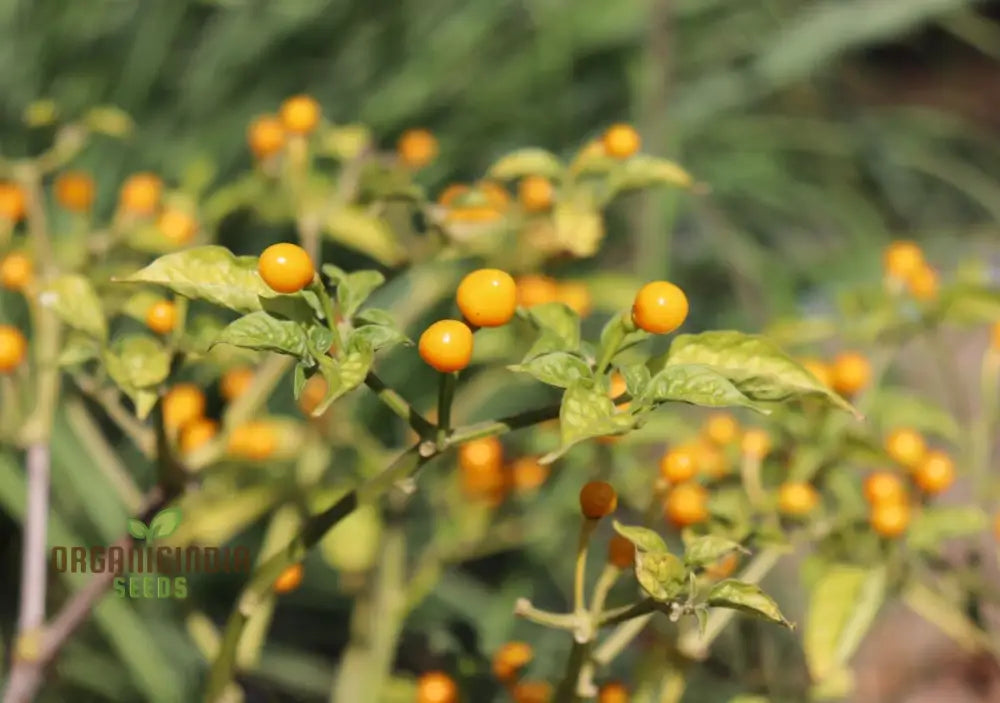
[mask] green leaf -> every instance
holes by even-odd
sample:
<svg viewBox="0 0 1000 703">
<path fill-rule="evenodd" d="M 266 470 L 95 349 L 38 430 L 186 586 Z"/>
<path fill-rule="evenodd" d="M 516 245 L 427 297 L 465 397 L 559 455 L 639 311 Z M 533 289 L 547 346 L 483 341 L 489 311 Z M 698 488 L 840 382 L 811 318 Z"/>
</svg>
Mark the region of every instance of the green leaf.
<svg viewBox="0 0 1000 703">
<path fill-rule="evenodd" d="M 126 300 L 121 309 L 121 313 L 144 324 L 149 310 L 153 305 L 164 300 L 164 296 L 149 290 L 141 290 L 132 295 Z"/>
<path fill-rule="evenodd" d="M 282 353 L 306 360 L 310 358 L 308 347 L 308 338 L 306 332 L 299 323 L 289 320 L 280 320 L 264 312 L 253 312 L 235 320 L 223 329 L 212 345 L 227 344 L 244 348 Z"/>
<path fill-rule="evenodd" d="M 843 398 L 821 383 L 803 367 L 781 350 L 770 340 L 759 335 L 750 335 L 735 331 L 714 331 L 697 334 L 685 334 L 675 338 L 667 355 L 650 361 L 651 369 L 657 371 L 664 367 L 693 364 L 708 366 L 731 381 L 748 398 L 759 401 L 779 401 L 806 395 L 822 397 L 835 406 L 848 411 L 860 418 L 860 413 Z"/>
<path fill-rule="evenodd" d="M 178 507 L 171 507 L 163 510 L 157 513 L 151 520 L 149 530 L 150 539 L 158 539 L 167 537 L 173 534 L 179 526 L 182 518 L 182 510 Z"/>
<path fill-rule="evenodd" d="M 709 407 L 732 407 L 737 406 L 748 407 L 765 414 L 770 414 L 770 410 L 753 401 L 745 395 L 727 378 L 712 367 L 699 364 L 679 364 L 666 366 L 652 377 L 639 399 L 643 401 L 661 402 L 674 401 Z"/>
<path fill-rule="evenodd" d="M 549 385 L 565 388 L 570 386 L 583 379 L 592 379 L 592 373 L 590 368 L 584 360 L 572 354 L 565 352 L 552 352 L 537 356 L 524 363 L 507 367 L 512 371 L 526 373 L 538 380 Z"/>
<path fill-rule="evenodd" d="M 977 506 L 928 506 L 917 514 L 908 531 L 908 542 L 911 547 L 924 550 L 933 550 L 940 547 L 945 540 L 974 536 L 982 533 L 989 526 L 989 516 Z"/>
<path fill-rule="evenodd" d="M 337 362 L 327 357 L 320 358 L 320 370 L 327 383 L 327 393 L 313 412 L 313 416 L 317 417 L 323 414 L 335 400 L 359 386 L 364 380 L 372 365 L 374 356 L 373 350 L 362 340 L 352 340 L 353 344 L 341 362 Z"/>
<path fill-rule="evenodd" d="M 336 288 L 341 314 L 348 319 L 352 318 L 360 307 L 374 291 L 384 283 L 385 279 L 384 275 L 377 271 L 371 270 L 365 270 L 348 273 L 331 264 L 323 264 L 322 271 Z"/>
<path fill-rule="evenodd" d="M 709 593 L 707 601 L 710 606 L 727 608 L 737 610 L 791 628 L 792 624 L 783 616 L 774 600 L 769 596 L 757 585 L 732 579 L 728 579 L 719 582 L 713 586 Z"/>
<path fill-rule="evenodd" d="M 312 349 L 324 355 L 330 349 L 334 342 L 334 334 L 326 325 L 315 324 L 307 328 L 307 338 Z"/>
<path fill-rule="evenodd" d="M 365 324 L 353 330 L 348 340 L 348 344 L 363 342 L 375 352 L 398 345 L 413 346 L 413 341 L 393 325 L 371 324 Z"/>
<path fill-rule="evenodd" d="M 149 388 L 163 382 L 169 374 L 170 360 L 170 353 L 159 341 L 148 335 L 137 334 L 126 336 L 115 341 L 103 356 L 108 373 L 115 382 L 124 389 L 138 389 Z"/>
<path fill-rule="evenodd" d="M 618 534 L 631 542 L 639 551 L 654 552 L 667 552 L 668 548 L 665 542 L 659 534 L 652 530 L 641 526 L 632 526 L 624 525 L 616 520 L 613 523 L 613 528 Z"/>
<path fill-rule="evenodd" d="M 746 549 L 736 541 L 715 535 L 706 535 L 692 539 L 686 546 L 684 560 L 689 567 L 700 567 L 713 564 L 729 554 L 736 552 L 748 554 L 750 550 Z"/>
<path fill-rule="evenodd" d="M 602 328 L 599 340 L 598 353 L 598 358 L 606 360 L 610 363 L 621 352 L 652 336 L 645 331 L 631 328 L 630 314 L 626 312 L 615 314 Z"/>
<path fill-rule="evenodd" d="M 635 574 L 640 585 L 647 594 L 654 599 L 662 602 L 674 599 L 684 590 L 687 583 L 686 571 L 682 562 L 678 557 L 668 552 L 652 551 L 652 552 L 637 550 L 635 557 Z"/>
<path fill-rule="evenodd" d="M 693 184 L 693 179 L 682 167 L 672 161 L 642 154 L 638 154 L 622 162 L 620 166 L 612 171 L 609 176 L 609 188 L 614 194 L 630 190 L 664 185 L 682 188 L 690 188 Z"/>
<path fill-rule="evenodd" d="M 585 198 L 559 200 L 553 209 L 552 218 L 554 226 L 555 242 L 559 247 L 579 258 L 592 257 L 598 250 L 605 233 L 603 217 L 598 205 Z"/>
<path fill-rule="evenodd" d="M 293 396 L 295 400 L 298 400 L 307 381 L 306 366 L 300 362 L 296 364 L 293 374 Z"/>
<path fill-rule="evenodd" d="M 387 266 L 395 266 L 405 260 L 406 253 L 398 241 L 395 234 L 385 221 L 371 214 L 364 207 L 349 205 L 334 210 L 327 218 L 325 232 L 332 240 L 363 253 Z"/>
<path fill-rule="evenodd" d="M 822 681 L 841 669 L 848 661 L 873 620 L 884 598 L 885 586 L 885 571 L 883 567 L 871 570 L 851 565 L 837 564 L 827 568 L 811 591 L 803 636 L 803 644 L 810 673 L 814 681 Z"/>
<path fill-rule="evenodd" d="M 576 443 L 588 438 L 623 433 L 634 426 L 634 419 L 627 413 L 616 414 L 615 406 L 602 389 L 596 388 L 592 382 L 582 381 L 569 387 L 564 393 L 560 409 L 561 447 L 541 458 L 542 463 L 550 463 L 560 456 Z"/>
<path fill-rule="evenodd" d="M 510 153 L 502 157 L 489 168 L 487 175 L 491 178 L 499 180 L 514 180 L 529 175 L 538 175 L 550 178 L 556 178 L 560 176 L 564 167 L 557 157 L 549 151 L 539 148 L 523 148 Z"/>
<path fill-rule="evenodd" d="M 128 533 L 135 539 L 145 539 L 148 534 L 147 526 L 140 520 L 133 518 L 129 518 L 127 524 Z"/>
<path fill-rule="evenodd" d="M 74 366 L 100 357 L 101 349 L 99 341 L 85 334 L 75 331 L 70 334 L 62 345 L 57 363 L 62 367 Z"/>
<path fill-rule="evenodd" d="M 49 282 L 40 293 L 38 299 L 41 304 L 50 309 L 67 325 L 102 341 L 107 338 L 107 323 L 104 317 L 99 297 L 88 279 L 79 274 L 65 274 Z"/>
<path fill-rule="evenodd" d="M 649 370 L 645 364 L 640 363 L 638 364 L 632 364 L 625 367 L 619 367 L 619 371 L 626 382 L 626 388 L 629 395 L 635 399 L 641 396 L 651 379 L 651 375 Z"/>
<path fill-rule="evenodd" d="M 557 351 L 576 352 L 580 347 L 580 321 L 578 315 L 565 304 L 555 302 L 535 305 L 526 312 L 528 317 L 539 331 L 539 336 L 523 359 L 524 362 L 546 353 Z"/>
<path fill-rule="evenodd" d="M 149 283 L 163 286 L 182 296 L 193 299 L 199 299 L 240 312 L 252 312 L 262 310 L 260 298 L 273 298 L 279 294 L 268 287 L 257 272 L 257 257 L 243 256 L 237 257 L 225 247 L 213 245 L 193 248 L 161 256 L 139 271 L 121 280 L 127 282 Z"/>
</svg>

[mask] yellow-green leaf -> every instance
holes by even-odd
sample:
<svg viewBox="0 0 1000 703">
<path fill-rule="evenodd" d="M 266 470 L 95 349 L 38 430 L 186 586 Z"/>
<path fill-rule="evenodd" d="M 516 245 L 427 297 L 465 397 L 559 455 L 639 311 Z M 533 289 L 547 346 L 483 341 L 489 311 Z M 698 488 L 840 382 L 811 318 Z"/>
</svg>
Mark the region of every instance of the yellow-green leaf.
<svg viewBox="0 0 1000 703">
<path fill-rule="evenodd" d="M 549 151 L 539 148 L 523 148 L 505 155 L 492 165 L 488 172 L 488 177 L 500 180 L 514 180 L 529 175 L 537 175 L 549 178 L 556 178 L 560 176 L 564 167 L 557 157 Z"/>
<path fill-rule="evenodd" d="M 406 253 L 398 241 L 394 232 L 384 220 L 369 213 L 365 208 L 354 206 L 344 206 L 333 211 L 326 220 L 325 232 L 333 240 L 343 245 L 361 252 L 388 266 L 397 265 L 405 259 Z"/>
<path fill-rule="evenodd" d="M 101 302 L 96 292 L 88 279 L 80 274 L 65 274 L 49 282 L 41 292 L 39 298 L 40 303 L 53 311 L 67 325 L 103 341 L 107 336 L 107 324 L 102 311 Z"/>
<path fill-rule="evenodd" d="M 709 593 L 707 601 L 710 606 L 734 609 L 791 628 L 791 624 L 782 614 L 776 602 L 757 585 L 732 579 L 727 579 L 714 585 Z"/>
</svg>

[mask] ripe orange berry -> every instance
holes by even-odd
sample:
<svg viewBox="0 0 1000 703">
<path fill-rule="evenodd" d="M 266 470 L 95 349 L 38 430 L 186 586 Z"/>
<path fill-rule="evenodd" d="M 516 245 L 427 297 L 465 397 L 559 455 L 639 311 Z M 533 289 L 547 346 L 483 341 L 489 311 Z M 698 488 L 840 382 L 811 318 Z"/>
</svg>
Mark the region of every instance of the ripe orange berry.
<svg viewBox="0 0 1000 703">
<path fill-rule="evenodd" d="M 300 585 L 303 579 L 304 573 L 304 566 L 300 563 L 296 563 L 285 568 L 276 579 L 273 585 L 274 592 L 278 594 L 284 594 L 296 590 Z"/>
<path fill-rule="evenodd" d="M 304 135 L 311 133 L 317 126 L 321 115 L 321 109 L 317 101 L 309 95 L 298 95 L 286 99 L 282 104 L 279 111 L 281 122 L 288 133 Z"/>
<path fill-rule="evenodd" d="M 519 682 L 512 690 L 512 696 L 515 703 L 550 703 L 553 693 L 551 685 L 548 682 L 542 681 Z"/>
<path fill-rule="evenodd" d="M 530 492 L 538 489 L 546 480 L 549 474 L 549 468 L 543 465 L 534 457 L 522 457 L 513 462 L 510 468 L 510 483 L 517 492 Z"/>
<path fill-rule="evenodd" d="M 940 285 L 938 272 L 929 265 L 924 264 L 909 274 L 905 280 L 907 289 L 910 295 L 915 299 L 924 302 L 928 302 L 934 300 L 937 296 Z"/>
<path fill-rule="evenodd" d="M 174 386 L 165 394 L 162 400 L 162 408 L 164 423 L 167 428 L 173 430 L 179 429 L 191 421 L 203 417 L 205 409 L 205 398 L 203 393 L 196 385 L 189 383 L 182 383 Z"/>
<path fill-rule="evenodd" d="M 177 321 L 177 312 L 175 304 L 169 301 L 158 301 L 149 307 L 147 311 L 145 320 L 147 325 L 150 329 L 158 334 L 168 334 L 175 328 Z"/>
<path fill-rule="evenodd" d="M 512 641 L 504 644 L 495 654 L 492 661 L 492 670 L 495 677 L 503 683 L 507 683 L 515 679 L 521 671 L 533 659 L 533 649 L 531 645 L 525 642 L 517 641 Z"/>
<path fill-rule="evenodd" d="M 437 671 L 427 673 L 421 676 L 417 683 L 417 694 L 416 703 L 455 703 L 458 699 L 458 688 L 453 679 L 444 672 Z"/>
<path fill-rule="evenodd" d="M 613 399 L 617 398 L 627 392 L 627 384 L 624 377 L 619 372 L 615 371 L 610 375 L 610 382 L 609 397 Z"/>
<path fill-rule="evenodd" d="M 991 346 L 994 351 L 1000 352 L 1000 320 L 992 325 L 991 334 Z"/>
<path fill-rule="evenodd" d="M 431 132 L 425 129 L 409 129 L 402 134 L 397 143 L 397 154 L 404 165 L 412 169 L 420 169 L 431 163 L 438 153 L 438 141 Z"/>
<path fill-rule="evenodd" d="M 704 522 L 708 519 L 707 503 L 708 499 L 708 492 L 701 484 L 691 481 L 674 486 L 667 495 L 665 506 L 665 517 L 674 525 L 680 528 Z"/>
<path fill-rule="evenodd" d="M 771 446 L 771 438 L 767 431 L 759 428 L 750 428 L 745 431 L 741 441 L 741 451 L 743 455 L 757 459 L 762 459 L 770 452 Z"/>
<path fill-rule="evenodd" d="M 618 502 L 617 492 L 610 484 L 600 481 L 591 481 L 584 485 L 581 490 L 579 496 L 581 511 L 586 518 L 596 520 L 611 514 L 616 510 Z"/>
<path fill-rule="evenodd" d="M 910 275 L 924 264 L 924 258 L 922 250 L 915 242 L 904 240 L 899 240 L 893 242 L 886 247 L 883 254 L 883 264 L 885 275 L 900 280 L 906 280 Z"/>
<path fill-rule="evenodd" d="M 33 279 L 33 264 L 31 259 L 25 254 L 18 252 L 14 252 L 5 256 L 0 265 L 0 285 L 7 289 L 14 291 L 23 291 Z"/>
<path fill-rule="evenodd" d="M 505 210 L 510 202 L 510 195 L 506 188 L 494 181 L 484 180 L 477 184 L 477 189 L 485 198 L 490 207 L 497 212 L 501 212 Z"/>
<path fill-rule="evenodd" d="M 554 187 L 550 180 L 544 177 L 536 175 L 528 175 L 520 180 L 518 187 L 518 196 L 524 210 L 528 212 L 542 212 L 551 208 L 554 198 Z"/>
<path fill-rule="evenodd" d="M 872 371 L 869 361 L 860 353 L 847 351 L 839 354 L 835 357 L 832 367 L 832 381 L 831 385 L 835 391 L 845 396 L 852 396 L 857 394 L 870 383 Z"/>
<path fill-rule="evenodd" d="M 253 382 L 255 375 L 254 370 L 249 367 L 237 367 L 228 370 L 224 373 L 220 381 L 220 390 L 223 397 L 226 401 L 231 402 L 242 395 L 249 389 Z"/>
<path fill-rule="evenodd" d="M 9 223 L 15 223 L 19 221 L 24 217 L 26 210 L 26 198 L 23 189 L 18 185 L 14 183 L 0 181 L 0 221 L 6 221 Z"/>
<path fill-rule="evenodd" d="M 248 144 L 255 157 L 259 159 L 264 159 L 279 153 L 284 147 L 286 135 L 284 126 L 278 117 L 271 115 L 264 115 L 256 118 L 248 125 L 246 137 Z"/>
<path fill-rule="evenodd" d="M 823 385 L 829 387 L 833 387 L 834 377 L 831 366 L 818 359 L 805 359 L 801 361 L 802 366 L 812 374 Z"/>
<path fill-rule="evenodd" d="M 709 415 L 706 420 L 703 428 L 704 436 L 713 443 L 719 446 L 725 446 L 731 444 L 739 437 L 740 431 L 740 426 L 736 419 L 731 414 L 723 412 L 716 412 Z"/>
<path fill-rule="evenodd" d="M 878 471 L 871 474 L 865 479 L 863 489 L 866 500 L 873 505 L 885 502 L 905 502 L 907 498 L 907 490 L 901 479 L 895 474 L 888 471 Z"/>
<path fill-rule="evenodd" d="M 503 449 L 500 440 L 494 436 L 472 440 L 464 443 L 458 449 L 459 466 L 463 469 L 486 469 L 497 471 L 502 467 L 503 457 Z"/>
<path fill-rule="evenodd" d="M 196 235 L 199 224 L 190 213 L 180 209 L 168 209 L 161 213 L 157 220 L 157 228 L 165 239 L 178 246 L 189 243 Z"/>
<path fill-rule="evenodd" d="M 447 186 L 438 196 L 438 204 L 445 207 L 450 207 L 460 198 L 470 192 L 470 188 L 467 184 L 461 183 L 454 183 Z"/>
<path fill-rule="evenodd" d="M 317 374 L 308 379 L 303 387 L 298 400 L 298 405 L 301 411 L 306 415 L 311 415 L 314 410 L 318 407 L 325 397 L 327 392 L 328 386 L 326 380 L 321 375 Z"/>
<path fill-rule="evenodd" d="M 18 328 L 7 325 L 0 325 L 0 373 L 9 373 L 19 366 L 25 358 L 27 350 L 27 342 L 23 334 Z"/>
<path fill-rule="evenodd" d="M 875 504 L 870 515 L 870 523 L 874 531 L 882 537 L 891 538 L 898 537 L 904 533 L 910 521 L 910 509 L 908 503 L 893 501 L 888 501 Z"/>
<path fill-rule="evenodd" d="M 218 423 L 210 418 L 198 417 L 188 422 L 181 428 L 178 443 L 182 453 L 189 454 L 202 447 L 215 437 L 218 431 Z"/>
<path fill-rule="evenodd" d="M 96 193 L 96 187 L 93 179 L 88 173 L 80 171 L 67 171 L 57 177 L 54 184 L 54 192 L 57 203 L 66 209 L 75 212 L 88 212 L 92 207 Z"/>
<path fill-rule="evenodd" d="M 697 472 L 697 456 L 692 446 L 679 446 L 665 452 L 660 459 L 660 472 L 662 477 L 671 484 L 677 484 L 686 482 L 694 478 Z"/>
<path fill-rule="evenodd" d="M 632 542 L 618 534 L 614 534 L 609 542 L 608 549 L 608 563 L 618 568 L 623 570 L 631 568 L 634 564 L 635 554 L 635 548 Z"/>
<path fill-rule="evenodd" d="M 278 443 L 274 428 L 270 423 L 260 420 L 248 422 L 233 429 L 228 439 L 227 448 L 231 455 L 251 461 L 264 461 L 274 453 Z"/>
<path fill-rule="evenodd" d="M 667 334 L 681 326 L 687 317 L 689 309 L 688 301 L 683 291 L 672 283 L 665 281 L 654 281 L 643 286 L 635 297 L 632 308 L 632 320 L 640 329 L 653 334 Z"/>
<path fill-rule="evenodd" d="M 279 293 L 291 294 L 302 290 L 312 283 L 315 276 L 315 271 L 313 263 L 308 253 L 301 247 L 294 244 L 281 242 L 267 247 L 260 256 L 258 263 L 258 272 L 268 286 Z"/>
<path fill-rule="evenodd" d="M 516 283 L 518 304 L 526 309 L 535 305 L 557 301 L 558 294 L 558 285 L 556 281 L 548 276 L 536 275 L 527 275 L 517 279 Z"/>
<path fill-rule="evenodd" d="M 946 453 L 936 450 L 928 452 L 914 470 L 914 479 L 919 488 L 924 492 L 930 495 L 934 495 L 944 492 L 951 486 L 955 479 L 955 468 L 953 460 Z"/>
<path fill-rule="evenodd" d="M 640 136 L 632 126 L 627 124 L 615 124 L 608 128 L 603 136 L 602 141 L 606 155 L 619 159 L 623 159 L 631 156 L 639 151 L 641 144 Z"/>
<path fill-rule="evenodd" d="M 629 694 L 628 690 L 622 682 L 611 682 L 601 686 L 598 695 L 598 703 L 629 703 Z"/>
<path fill-rule="evenodd" d="M 786 515 L 798 517 L 804 516 L 813 511 L 819 501 L 819 496 L 816 490 L 811 484 L 804 482 L 786 482 L 779 487 L 778 502 L 779 511 Z"/>
<path fill-rule="evenodd" d="M 144 172 L 131 175 L 122 185 L 119 196 L 120 207 L 123 211 L 132 215 L 145 216 L 153 214 L 159 205 L 163 186 L 161 179 L 153 173 Z"/>
<path fill-rule="evenodd" d="M 585 283 L 572 281 L 565 281 L 557 284 L 556 296 L 556 300 L 566 305 L 578 315 L 582 318 L 587 316 L 590 312 L 592 307 L 592 303 L 589 289 Z"/>
<path fill-rule="evenodd" d="M 884 445 L 887 453 L 894 461 L 907 468 L 915 468 L 924 458 L 926 451 L 926 444 L 922 435 L 913 429 L 905 428 L 898 428 L 893 430 L 886 436 Z"/>
<path fill-rule="evenodd" d="M 721 580 L 727 578 L 732 575 L 739 563 L 739 555 L 736 553 L 730 553 L 717 561 L 705 567 L 705 573 L 710 579 L 717 580 Z"/>
<path fill-rule="evenodd" d="M 469 323 L 478 327 L 496 327 L 506 324 L 515 314 L 517 303 L 516 285 L 513 278 L 503 270 L 486 268 L 474 271 L 466 275 L 459 284 L 456 296 L 457 304 L 462 314 Z"/>
<path fill-rule="evenodd" d="M 418 344 L 419 356 L 430 366 L 443 374 L 462 370 L 468 366 L 473 350 L 473 338 L 471 330 L 465 323 L 455 320 L 441 320 L 429 326 L 420 337 Z"/>
</svg>

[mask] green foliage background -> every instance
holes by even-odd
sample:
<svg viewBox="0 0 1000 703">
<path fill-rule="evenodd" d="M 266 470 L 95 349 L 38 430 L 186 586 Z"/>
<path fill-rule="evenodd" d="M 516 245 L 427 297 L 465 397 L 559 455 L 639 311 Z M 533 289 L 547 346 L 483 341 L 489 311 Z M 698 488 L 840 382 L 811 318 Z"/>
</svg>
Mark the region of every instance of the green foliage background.
<svg viewBox="0 0 1000 703">
<path fill-rule="evenodd" d="M 476 177 L 494 158 L 520 145 L 539 145 L 564 154 L 614 120 L 638 124 L 649 152 L 673 157 L 713 190 L 704 198 L 659 193 L 633 197 L 617 207 L 599 265 L 649 277 L 669 275 L 687 289 L 694 304 L 692 326 L 737 325 L 746 330 L 811 303 L 819 285 L 829 290 L 874 274 L 879 249 L 894 236 L 921 239 L 933 260 L 948 268 L 959 254 L 996 266 L 1000 192 L 1000 147 L 993 127 L 932 98 L 922 107 L 896 98 L 895 88 L 912 79 L 934 92 L 968 70 L 996 71 L 1000 49 L 997 4 L 967 0 L 380 0 L 147 0 L 0 0 L 0 153 L 19 156 L 38 150 L 51 134 L 23 126 L 22 113 L 33 101 L 52 98 L 67 117 L 97 103 L 118 105 L 134 117 L 137 127 L 131 141 L 99 140 L 78 163 L 96 174 L 103 209 L 111 210 L 119 183 L 128 172 L 149 169 L 179 181 L 194 162 L 211 163 L 218 181 L 249 164 L 243 131 L 248 121 L 297 91 L 313 93 L 336 123 L 364 122 L 387 147 L 407 126 L 426 125 L 441 138 L 442 155 L 424 176 L 432 191 L 453 180 Z M 49 700 L 131 701 L 153 690 L 190 691 L 200 664 L 176 618 L 163 605 L 106 601 L 98 611 L 94 626 L 65 650 Z M 557 545 L 545 544 L 505 568 L 502 594 L 490 590 L 493 562 L 446 578 L 412 623 L 405 666 L 424 667 L 423 651 L 447 641 L 465 667 L 508 635 L 509 604 L 531 581 L 536 593 L 555 589 L 546 572 Z M 256 692 L 296 690 L 303 700 L 323 700 L 347 624 L 346 603 L 307 588 L 283 607 L 260 665 Z M 83 538 L 99 544 L 116 538 L 126 522 L 121 506 L 80 478 L 97 474 L 63 416 L 57 428 L 54 468 L 63 514 L 87 517 Z M 5 638 L 11 636 L 18 570 L 16 525 L 9 521 L 0 532 L 0 616 Z M 7 513 L 17 519 L 24 481 L 17 465 L 1 464 L 0 493 Z M 200 585 L 209 614 L 222 617 L 239 583 L 237 577 Z M 242 251 L 257 251 L 272 234 L 225 227 L 225 242 Z M 540 662 L 555 658 L 563 642 L 534 630 Z M 78 541 L 68 526 L 52 521 L 53 540 Z M 423 641 L 421 623 L 449 622 Z"/>
</svg>

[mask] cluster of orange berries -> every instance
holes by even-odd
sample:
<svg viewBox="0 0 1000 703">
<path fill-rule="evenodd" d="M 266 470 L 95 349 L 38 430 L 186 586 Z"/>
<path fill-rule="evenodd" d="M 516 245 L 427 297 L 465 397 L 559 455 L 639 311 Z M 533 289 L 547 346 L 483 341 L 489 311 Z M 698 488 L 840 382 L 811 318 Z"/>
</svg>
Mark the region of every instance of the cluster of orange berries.
<svg viewBox="0 0 1000 703">
<path fill-rule="evenodd" d="M 68 211 L 82 213 L 89 212 L 95 199 L 96 189 L 93 178 L 84 171 L 66 171 L 56 177 L 53 187 L 56 202 Z M 11 182 L 0 182 L 0 223 L 15 224 L 24 218 L 27 212 L 28 197 L 22 185 Z"/>
<path fill-rule="evenodd" d="M 762 428 L 741 428 L 737 420 L 729 413 L 715 412 L 707 417 L 698 436 L 690 440 L 669 448 L 662 454 L 659 462 L 661 490 L 665 489 L 664 514 L 670 523 L 680 528 L 704 522 L 708 519 L 708 490 L 699 480 L 699 475 L 710 481 L 721 479 L 730 472 L 735 454 L 746 460 L 761 461 L 771 451 L 772 441 L 770 435 Z"/>
<path fill-rule="evenodd" d="M 585 283 L 571 280 L 559 281 L 549 276 L 536 274 L 530 274 L 516 278 L 517 301 L 520 306 L 527 309 L 540 304 L 559 302 L 564 304 L 578 314 L 581 318 L 587 316 L 592 308 L 592 301 L 590 291 Z"/>
<path fill-rule="evenodd" d="M 829 364 L 817 358 L 802 359 L 802 364 L 814 377 L 826 386 L 846 397 L 851 397 L 856 395 L 866 388 L 871 382 L 872 372 L 870 361 L 862 354 L 855 351 L 845 351 L 838 354 Z"/>
<path fill-rule="evenodd" d="M 164 424 L 168 431 L 176 435 L 179 449 L 185 454 L 194 453 L 218 435 L 219 423 L 205 415 L 206 402 L 204 392 L 197 386 L 190 383 L 181 383 L 173 386 L 165 394 L 162 401 L 162 408 Z M 251 420 L 232 429 L 227 440 L 227 451 L 231 456 L 252 461 L 262 461 L 272 456 L 278 445 L 277 432 L 271 424 L 262 420 Z M 237 367 L 226 372 L 220 382 L 220 390 L 226 402 L 231 402 L 247 391 L 253 381 L 254 371 L 247 367 Z"/>
<path fill-rule="evenodd" d="M 462 183 L 451 184 L 442 191 L 438 198 L 438 204 L 446 210 L 446 220 L 453 223 L 488 223 L 498 221 L 505 214 L 510 204 L 510 195 L 502 185 L 490 180 L 485 180 L 471 185 Z"/>
<path fill-rule="evenodd" d="M 922 249 L 914 242 L 905 240 L 893 241 L 883 252 L 883 267 L 887 281 L 893 286 L 904 286 L 907 292 L 915 299 L 921 301 L 930 301 L 937 297 L 939 286 L 939 276 L 937 271 L 926 262 Z"/>
<path fill-rule="evenodd" d="M 909 428 L 897 428 L 887 434 L 884 443 L 886 453 L 896 464 L 909 473 L 910 480 L 924 494 L 933 496 L 945 492 L 955 481 L 955 467 L 952 458 L 943 451 L 928 448 L 924 437 L 918 432 Z M 863 490 L 871 508 L 870 521 L 873 531 L 886 538 L 897 537 L 904 533 L 910 522 L 910 505 L 908 483 L 896 472 L 885 469 L 871 473 L 865 480 Z"/>
<path fill-rule="evenodd" d="M 505 465 L 502 444 L 496 436 L 468 441 L 460 446 L 458 452 L 460 489 L 465 496 L 472 500 L 480 501 L 494 507 L 498 506 L 510 492 L 529 494 L 537 490 L 548 479 L 549 469 L 533 457 L 527 455 Z"/>
<path fill-rule="evenodd" d="M 258 159 L 265 159 L 277 155 L 283 150 L 290 135 L 294 137 L 303 137 L 312 133 L 319 124 L 322 114 L 321 105 L 310 95 L 297 95 L 288 98 L 281 105 L 277 115 L 263 115 L 252 121 L 247 130 L 247 139 L 250 149 Z"/>
</svg>

